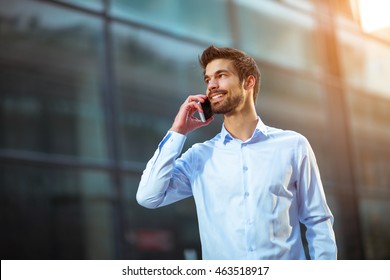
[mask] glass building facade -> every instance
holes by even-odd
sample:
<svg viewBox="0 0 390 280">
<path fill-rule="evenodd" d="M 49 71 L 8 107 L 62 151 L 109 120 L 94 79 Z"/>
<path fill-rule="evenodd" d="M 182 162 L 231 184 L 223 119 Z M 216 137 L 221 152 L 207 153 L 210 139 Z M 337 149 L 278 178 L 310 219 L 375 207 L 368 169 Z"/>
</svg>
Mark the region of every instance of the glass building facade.
<svg viewBox="0 0 390 280">
<path fill-rule="evenodd" d="M 205 88 L 197 56 L 210 44 L 240 48 L 255 58 L 262 73 L 261 92 L 256 106 L 263 121 L 269 125 L 298 131 L 308 138 L 316 154 L 329 204 L 335 217 L 335 229 L 340 259 L 390 259 L 390 253 L 390 154 L 390 29 L 368 34 L 362 31 L 353 12 L 352 1 L 268 0 L 61 0 L 0 0 L 0 259 L 201 259 L 198 229 L 194 203 L 191 198 L 157 210 L 144 209 L 135 202 L 135 195 L 143 169 L 172 122 L 180 105 L 189 94 L 203 92 Z M 210 138 L 220 131 L 222 119 L 218 116 L 212 124 L 196 131 L 188 137 L 185 149 L 194 143 Z"/>
</svg>

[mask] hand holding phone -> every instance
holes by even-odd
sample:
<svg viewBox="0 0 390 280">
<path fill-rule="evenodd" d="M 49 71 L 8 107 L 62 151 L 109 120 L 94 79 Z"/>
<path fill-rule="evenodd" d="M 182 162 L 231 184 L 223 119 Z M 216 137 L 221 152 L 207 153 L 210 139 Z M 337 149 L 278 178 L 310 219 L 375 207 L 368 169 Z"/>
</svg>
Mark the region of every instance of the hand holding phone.
<svg viewBox="0 0 390 280">
<path fill-rule="evenodd" d="M 203 94 L 196 94 L 194 95 L 190 95 L 180 107 L 178 112 L 170 129 L 169 130 L 185 135 L 199 128 L 200 127 L 208 125 L 212 121 L 212 117 L 213 113 L 211 109 L 211 105 L 207 97 Z M 195 115 L 197 111 L 199 115 L 199 119 Z M 200 114 L 199 110 L 202 110 L 202 114 Z"/>
</svg>

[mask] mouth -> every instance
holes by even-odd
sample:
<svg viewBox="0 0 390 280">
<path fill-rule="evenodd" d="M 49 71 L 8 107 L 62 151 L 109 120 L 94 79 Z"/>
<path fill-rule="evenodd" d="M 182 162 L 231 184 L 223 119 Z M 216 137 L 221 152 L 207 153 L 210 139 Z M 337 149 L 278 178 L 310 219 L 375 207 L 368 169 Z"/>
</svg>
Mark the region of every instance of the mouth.
<svg viewBox="0 0 390 280">
<path fill-rule="evenodd" d="M 228 92 L 224 91 L 218 90 L 220 91 L 215 91 L 210 93 L 209 96 L 209 100 L 213 103 L 215 103 L 221 101 L 226 93 Z"/>
</svg>

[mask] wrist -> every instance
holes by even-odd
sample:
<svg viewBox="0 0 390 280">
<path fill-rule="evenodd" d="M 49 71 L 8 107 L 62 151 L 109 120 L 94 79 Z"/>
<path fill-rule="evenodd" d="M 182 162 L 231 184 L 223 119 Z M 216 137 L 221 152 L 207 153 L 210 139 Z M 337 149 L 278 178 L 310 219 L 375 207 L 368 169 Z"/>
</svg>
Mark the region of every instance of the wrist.
<svg viewBox="0 0 390 280">
<path fill-rule="evenodd" d="M 168 130 L 171 131 L 181 134 L 185 136 L 187 135 L 187 132 L 182 128 L 175 126 L 173 126 Z"/>
</svg>

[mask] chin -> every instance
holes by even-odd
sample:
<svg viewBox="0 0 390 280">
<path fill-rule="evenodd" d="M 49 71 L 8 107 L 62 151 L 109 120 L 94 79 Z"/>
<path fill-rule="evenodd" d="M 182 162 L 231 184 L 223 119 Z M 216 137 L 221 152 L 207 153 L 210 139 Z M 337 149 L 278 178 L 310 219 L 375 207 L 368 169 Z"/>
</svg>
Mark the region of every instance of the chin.
<svg viewBox="0 0 390 280">
<path fill-rule="evenodd" d="M 213 113 L 216 114 L 227 114 L 232 112 L 237 108 L 236 104 L 228 103 L 227 104 L 215 103 L 217 104 L 213 104 L 212 109 Z"/>
<path fill-rule="evenodd" d="M 222 105 L 218 103 L 214 103 L 216 104 L 212 104 L 212 112 L 215 114 L 224 114 L 224 110 L 225 111 Z"/>
</svg>

